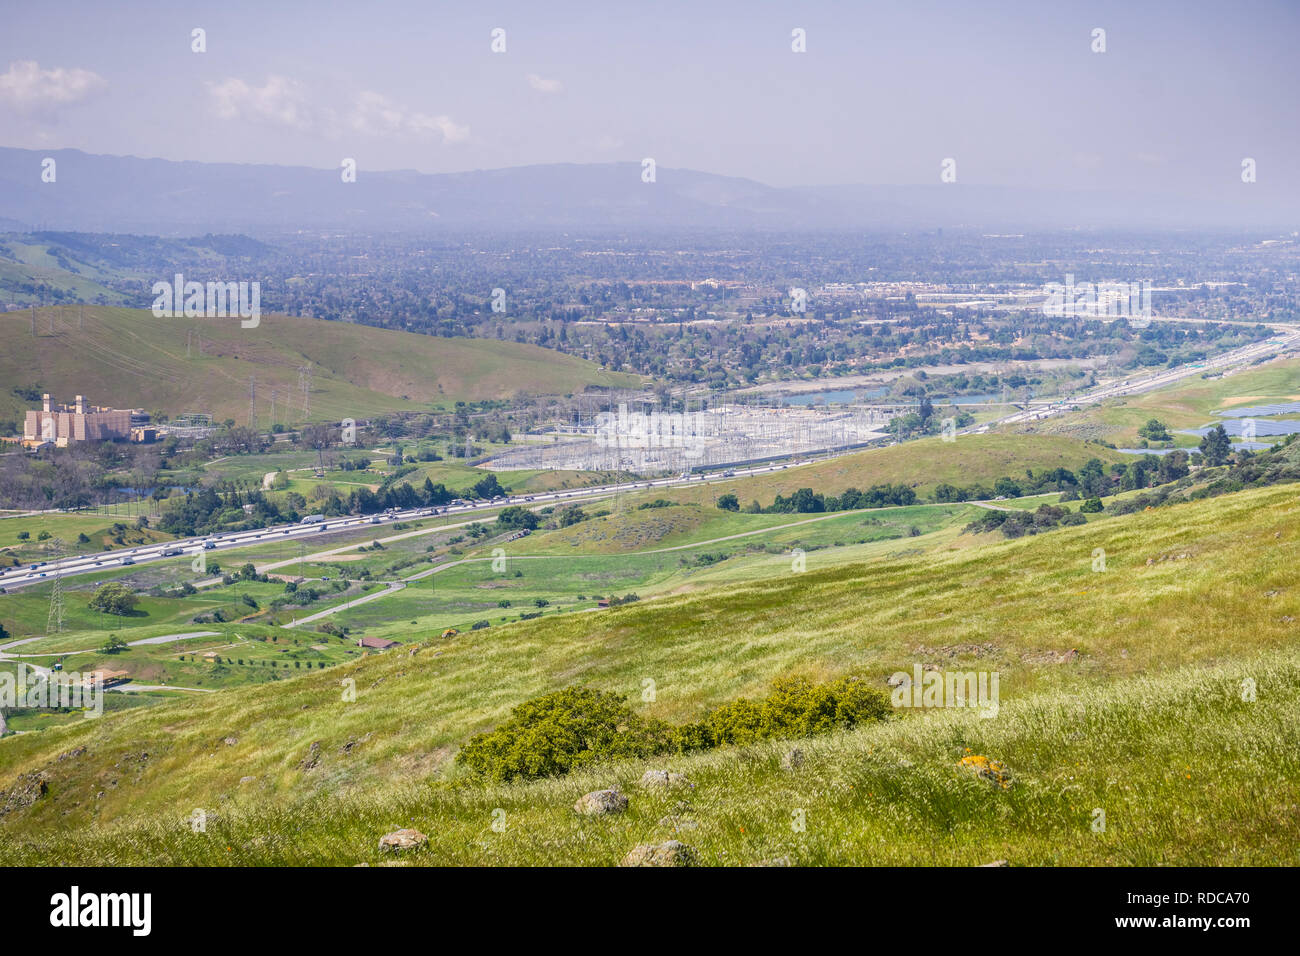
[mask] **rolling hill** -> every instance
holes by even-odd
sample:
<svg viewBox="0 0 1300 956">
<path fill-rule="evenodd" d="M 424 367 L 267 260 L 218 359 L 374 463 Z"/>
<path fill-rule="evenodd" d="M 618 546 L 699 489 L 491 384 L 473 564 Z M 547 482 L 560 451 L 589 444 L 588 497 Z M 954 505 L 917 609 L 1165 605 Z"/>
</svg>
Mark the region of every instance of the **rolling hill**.
<svg viewBox="0 0 1300 956">
<path fill-rule="evenodd" d="M 238 319 L 156 318 L 150 311 L 90 306 L 37 308 L 36 335 L 32 335 L 32 310 L 0 313 L 0 381 L 7 386 L 0 398 L 0 418 L 20 419 L 26 405 L 11 388 L 37 388 L 64 402 L 81 393 L 92 403 L 167 412 L 199 411 L 244 423 L 248 415 L 250 378 L 256 378 L 259 422 L 269 424 L 271 390 L 276 390 L 276 419 L 287 424 L 303 420 L 298 368 L 311 365 L 310 419 L 359 418 L 386 411 L 509 397 L 520 393 L 561 394 L 580 391 L 589 386 L 635 386 L 637 377 L 604 371 L 592 363 L 535 346 L 490 340 L 441 338 L 299 317 L 264 315 L 258 328 L 243 329 Z"/>
<path fill-rule="evenodd" d="M 1300 762 L 1296 756 L 1299 597 L 1291 570 L 1300 554 L 1300 508 L 1289 485 L 1246 491 L 1026 538 L 938 554 L 838 566 L 585 614 L 558 615 L 444 638 L 412 628 L 409 647 L 274 684 L 184 700 L 8 739 L 0 747 L 0 859 L 129 862 L 358 862 L 371 860 L 378 835 L 397 826 L 416 826 L 434 836 L 424 862 L 613 863 L 634 843 L 674 834 L 674 814 L 691 818 L 706 862 L 741 864 L 790 855 L 794 862 L 982 862 L 998 856 L 1028 863 L 1295 862 Z M 486 788 L 452 767 L 449 759 L 468 735 L 500 723 L 512 707 L 539 694 L 580 683 L 630 696 L 638 709 L 674 722 L 694 718 L 703 707 L 757 693 L 779 675 L 860 675 L 875 683 L 914 664 L 999 671 L 1003 703 L 997 720 L 951 711 L 909 714 L 850 734 L 809 740 L 807 771 L 782 772 L 776 743 L 588 770 L 576 777 Z M 582 821 L 567 809 L 577 795 L 614 781 L 632 795 L 635 811 L 610 823 Z M 642 770 L 669 765 L 692 778 L 689 812 L 636 785 Z M 955 763 L 972 750 L 1007 762 L 1017 782 L 1004 792 L 958 774 Z M 209 807 L 220 840 L 193 839 L 183 820 L 192 807 Z M 791 842 L 790 808 L 806 806 L 822 826 Z M 482 843 L 497 806 L 517 821 L 508 839 Z M 1102 840 L 1087 826 L 1094 807 L 1108 808 L 1113 826 Z M 1257 706 L 1239 691 L 1247 677 L 1259 688 Z M 646 677 L 658 686 L 653 702 L 640 702 Z M 343 679 L 355 680 L 356 701 L 343 699 Z M 1093 570 L 1097 547 L 1108 555 L 1104 572 Z"/>
<path fill-rule="evenodd" d="M 926 496 L 942 483 L 964 486 L 979 482 L 991 485 L 999 477 L 1021 478 L 1029 468 L 1040 474 L 1058 468 L 1076 470 L 1095 457 L 1105 464 L 1130 460 L 1127 456 L 1108 447 L 1070 436 L 1005 433 L 960 436 L 954 444 L 935 437 L 872 449 L 765 474 L 639 494 L 633 499 L 638 502 L 661 497 L 684 503 L 713 504 L 717 497 L 730 492 L 736 494 L 742 506 L 754 500 L 768 506 L 777 494 L 790 495 L 805 486 L 827 494 L 838 494 L 850 486 L 863 490 L 878 484 L 903 484 Z"/>
<path fill-rule="evenodd" d="M 1284 186 L 1260 180 L 1249 196 L 1233 194 L 1190 202 L 1177 195 L 1091 190 L 1039 190 L 936 182 L 925 185 L 839 185 L 779 188 L 741 177 L 659 166 L 654 183 L 642 182 L 642 161 L 589 164 L 562 163 L 436 174 L 405 170 L 361 170 L 355 182 L 342 185 L 338 169 L 167 160 L 91 154 L 75 149 L 34 150 L 0 147 L 0 218 L 38 228 L 179 235 L 200 232 L 238 232 L 263 236 L 316 227 L 415 233 L 447 228 L 580 229 L 790 229 L 909 229 L 943 227 L 1032 227 L 1057 230 L 1064 221 L 1084 229 L 1112 225 L 1173 227 L 1254 224 L 1292 228 L 1296 205 Z M 57 160 L 58 188 L 40 182 L 41 163 L 46 157 Z"/>
</svg>

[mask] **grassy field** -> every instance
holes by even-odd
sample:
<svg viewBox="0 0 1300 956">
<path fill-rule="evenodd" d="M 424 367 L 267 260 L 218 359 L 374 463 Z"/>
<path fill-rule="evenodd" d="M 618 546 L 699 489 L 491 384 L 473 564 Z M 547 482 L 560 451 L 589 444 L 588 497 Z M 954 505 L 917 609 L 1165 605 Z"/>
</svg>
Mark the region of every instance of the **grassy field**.
<svg viewBox="0 0 1300 956">
<path fill-rule="evenodd" d="M 247 774 L 226 785 L 222 803 L 208 807 L 203 833 L 189 827 L 195 808 L 174 790 L 171 806 L 115 824 L 33 829 L 0 826 L 0 860 L 12 865 L 319 865 L 392 864 L 375 849 L 379 835 L 403 825 L 430 835 L 428 845 L 398 863 L 453 865 L 615 865 L 635 846 L 680 839 L 703 865 L 977 865 L 999 859 L 1014 865 L 1298 865 L 1300 826 L 1293 809 L 1300 793 L 1300 656 L 1292 651 L 1254 656 L 1221 667 L 1186 669 L 1152 679 L 1134 678 L 1071 696 L 1033 695 L 1008 706 L 993 720 L 981 720 L 971 711 L 948 710 L 800 743 L 804 763 L 792 772 L 781 768 L 785 744 L 764 744 L 654 762 L 606 766 L 559 779 L 484 788 L 447 786 L 396 775 L 363 795 L 319 795 L 289 806 L 275 799 L 276 781 Z M 569 809 L 579 794 L 614 784 L 630 797 L 629 810 L 612 818 L 583 818 Z M 130 755 L 100 795 L 154 785 L 151 753 Z M 297 773 L 329 780 L 366 739 L 320 751 L 319 764 Z M 1009 785 L 1000 787 L 958 768 L 969 755 L 989 756 L 1005 767 Z M 638 782 L 646 767 L 683 772 L 690 783 L 680 788 L 647 788 Z M 93 755 L 73 752 L 61 771 L 70 775 Z M 1241 686 L 1248 679 L 1258 687 L 1258 700 L 1242 701 Z M 214 741 L 210 762 L 241 745 Z"/>
<path fill-rule="evenodd" d="M 1295 819 L 1278 815 L 1295 800 L 1295 736 L 1295 620 L 1300 611 L 1292 570 L 1300 553 L 1300 508 L 1290 488 L 1278 486 L 1027 537 L 844 564 L 662 597 L 607 611 L 560 614 L 440 639 L 438 628 L 409 627 L 408 647 L 263 686 L 180 700 L 7 739 L 0 746 L 0 787 L 24 772 L 43 771 L 51 782 L 48 797 L 0 819 L 1 856 L 20 861 L 39 851 L 58 857 L 92 843 L 111 857 L 158 852 L 158 859 L 265 861 L 359 862 L 378 837 L 370 828 L 411 823 L 440 833 L 432 861 L 465 861 L 484 850 L 465 838 L 470 826 L 486 840 L 493 806 L 520 814 L 517 840 L 479 861 L 607 862 L 663 813 L 656 802 L 614 824 L 612 837 L 574 845 L 567 805 L 590 783 L 635 779 L 641 767 L 595 771 L 581 778 L 484 791 L 454 772 L 448 759 L 471 733 L 497 724 L 515 703 L 580 682 L 628 695 L 639 709 L 671 721 L 693 719 L 705 706 L 759 692 L 778 674 L 884 676 L 917 663 L 1000 672 L 1003 716 L 988 722 L 955 715 L 914 715 L 843 738 L 812 741 L 808 788 L 773 772 L 779 747 L 724 751 L 681 761 L 703 797 L 700 850 L 709 862 L 748 862 L 776 852 L 777 833 L 789 835 L 790 812 L 821 794 L 825 841 L 787 848 L 799 862 L 907 862 L 976 862 L 979 855 L 1029 862 L 1293 862 Z M 1018 781 L 1004 796 L 954 772 L 965 746 L 1007 762 Z M 194 807 L 220 808 L 230 851 L 191 841 L 181 822 Z M 1226 692 L 1245 673 L 1261 687 L 1257 709 L 1241 710 Z M 1085 824 L 1093 806 L 1112 807 L 1113 837 L 1098 841 Z M 886 835 L 928 821 L 896 849 Z M 1076 825 L 1063 808 L 1085 814 L 1077 840 L 1060 836 Z M 109 769 L 143 750 L 128 774 Z M 341 681 L 355 680 L 356 701 L 344 700 Z M 652 702 L 641 698 L 647 678 L 658 689 Z M 1094 571 L 1097 547 L 1105 550 L 1105 571 Z M 317 742 L 318 766 L 302 767 Z M 324 800 L 339 809 L 317 816 Z M 75 760 L 55 758 L 85 746 Z"/>
<path fill-rule="evenodd" d="M 838 494 L 850 486 L 863 490 L 878 484 L 906 484 L 920 496 L 928 495 L 938 484 L 968 485 L 979 482 L 989 485 L 998 477 L 1023 478 L 1026 470 L 1047 471 L 1059 467 L 1076 470 L 1094 457 L 1105 463 L 1129 460 L 1127 456 L 1105 447 L 1067 436 L 992 433 L 959 437 L 955 443 L 947 443 L 938 437 L 927 438 L 761 475 L 711 481 L 696 486 L 643 492 L 628 496 L 633 504 L 660 497 L 677 501 L 712 505 L 717 497 L 732 491 L 744 506 L 755 500 L 769 506 L 777 493 L 787 495 L 807 486 L 827 494 Z"/>
<path fill-rule="evenodd" d="M 1200 427 L 1217 421 L 1213 412 L 1236 407 L 1300 400 L 1300 359 L 1281 359 L 1225 377 L 1206 379 L 1193 377 L 1153 391 L 1126 397 L 1030 426 L 1026 430 L 1042 435 L 1047 434 L 1106 441 L 1121 447 L 1136 447 L 1139 440 L 1137 429 L 1153 418 L 1160 420 L 1172 431 Z M 1189 435 L 1174 435 L 1176 447 L 1194 448 L 1200 439 Z"/>
<path fill-rule="evenodd" d="M 0 381 L 16 386 L 39 387 L 64 402 L 81 393 L 95 403 L 165 412 L 204 411 L 219 420 L 247 418 L 249 377 L 257 379 L 263 422 L 268 416 L 271 389 L 278 391 L 277 416 L 287 424 L 303 420 L 297 368 L 312 364 L 311 420 L 359 419 L 387 411 L 449 405 L 456 400 L 502 399 L 519 393 L 558 394 L 580 391 L 588 385 L 635 386 L 637 377 L 604 371 L 590 362 L 533 346 L 492 340 L 442 338 L 297 317 L 266 315 L 256 328 L 244 329 L 237 319 L 156 318 L 150 311 L 86 306 L 83 325 L 77 309 L 38 309 L 37 335 L 32 337 L 30 312 L 0 313 Z M 0 418 L 20 418 L 28 406 L 7 389 L 0 397 Z M 189 341 L 190 332 L 202 339 L 202 350 Z"/>
</svg>

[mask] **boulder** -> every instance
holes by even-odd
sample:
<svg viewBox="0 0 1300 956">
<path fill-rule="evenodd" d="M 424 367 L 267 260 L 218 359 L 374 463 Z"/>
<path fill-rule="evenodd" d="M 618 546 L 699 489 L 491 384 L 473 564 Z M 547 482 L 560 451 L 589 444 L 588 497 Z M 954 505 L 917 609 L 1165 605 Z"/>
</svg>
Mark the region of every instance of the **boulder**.
<svg viewBox="0 0 1300 956">
<path fill-rule="evenodd" d="M 649 770 L 644 773 L 640 781 L 641 786 L 651 787 L 653 786 L 662 787 L 690 786 L 690 782 L 686 775 L 665 770 Z"/>
<path fill-rule="evenodd" d="M 299 768 L 303 770 L 309 770 L 315 768 L 319 762 L 321 749 L 321 743 L 319 740 L 313 742 L 310 746 L 307 754 L 299 764 Z"/>
<path fill-rule="evenodd" d="M 428 837 L 420 831 L 414 829 L 404 828 L 386 834 L 379 840 L 379 848 L 381 852 L 397 852 L 420 848 L 427 843 Z"/>
<path fill-rule="evenodd" d="M 585 815 L 604 815 L 624 812 L 628 808 L 629 799 L 615 788 L 596 791 L 585 794 L 574 805 L 575 812 Z"/>
<path fill-rule="evenodd" d="M 634 847 L 621 861 L 620 866 L 631 867 L 683 867 L 698 864 L 698 855 L 694 848 L 677 840 L 670 840 L 659 844 L 645 844 Z"/>
</svg>

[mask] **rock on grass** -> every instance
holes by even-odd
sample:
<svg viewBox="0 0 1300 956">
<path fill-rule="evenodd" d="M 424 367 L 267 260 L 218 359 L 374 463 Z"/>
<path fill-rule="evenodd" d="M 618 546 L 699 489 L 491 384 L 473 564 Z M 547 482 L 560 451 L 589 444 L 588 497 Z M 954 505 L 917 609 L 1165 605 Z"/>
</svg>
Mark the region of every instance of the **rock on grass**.
<svg viewBox="0 0 1300 956">
<path fill-rule="evenodd" d="M 629 867 L 682 867 L 698 865 L 698 855 L 693 847 L 675 840 L 671 840 L 660 844 L 645 844 L 634 847 L 621 861 L 620 866 Z"/>
<path fill-rule="evenodd" d="M 380 838 L 379 847 L 380 852 L 397 852 L 420 848 L 427 843 L 428 837 L 420 831 L 414 829 L 404 828 L 389 833 Z"/>
<path fill-rule="evenodd" d="M 624 812 L 628 808 L 629 799 L 615 788 L 585 793 L 574 805 L 575 812 L 584 815 L 604 815 Z"/>
</svg>

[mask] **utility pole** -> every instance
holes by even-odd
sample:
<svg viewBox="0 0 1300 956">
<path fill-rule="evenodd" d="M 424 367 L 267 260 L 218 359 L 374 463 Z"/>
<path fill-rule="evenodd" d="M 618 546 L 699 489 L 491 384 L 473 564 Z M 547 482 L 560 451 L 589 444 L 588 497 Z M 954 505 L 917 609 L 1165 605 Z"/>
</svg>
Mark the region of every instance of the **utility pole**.
<svg viewBox="0 0 1300 956">
<path fill-rule="evenodd" d="M 250 375 L 249 388 L 249 405 L 248 424 L 250 429 L 256 429 L 257 425 L 256 410 L 256 391 L 255 376 Z"/>
<path fill-rule="evenodd" d="M 61 558 L 63 546 L 63 541 L 57 537 L 53 542 L 54 576 L 49 611 L 47 619 L 47 633 L 60 633 L 63 629 L 65 609 L 61 577 Z"/>
<path fill-rule="evenodd" d="M 309 415 L 309 401 L 310 391 L 311 365 L 310 364 L 298 368 L 299 378 L 299 386 L 302 398 L 302 412 L 305 420 Z"/>
</svg>

